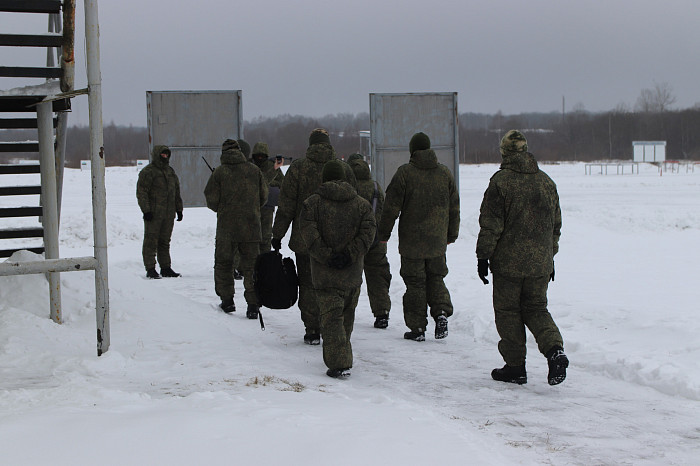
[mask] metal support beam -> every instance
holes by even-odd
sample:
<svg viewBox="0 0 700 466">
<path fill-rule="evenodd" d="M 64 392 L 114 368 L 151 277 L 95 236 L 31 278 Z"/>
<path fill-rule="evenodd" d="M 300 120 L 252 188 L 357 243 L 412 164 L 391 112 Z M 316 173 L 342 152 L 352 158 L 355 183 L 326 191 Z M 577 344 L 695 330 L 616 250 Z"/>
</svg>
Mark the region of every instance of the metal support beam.
<svg viewBox="0 0 700 466">
<path fill-rule="evenodd" d="M 97 351 L 98 357 L 108 350 L 110 342 L 109 319 L 108 259 L 107 250 L 106 217 L 105 162 L 104 158 L 100 58 L 98 10 L 97 0 L 84 0 L 88 91 L 91 164 L 94 243 L 94 255 L 97 260 L 97 266 L 95 270 L 97 337 Z"/>
<path fill-rule="evenodd" d="M 44 102 L 37 105 L 37 120 L 38 126 L 42 192 L 42 199 L 45 255 L 46 259 L 59 259 L 57 195 L 55 161 L 52 106 L 50 102 Z M 49 272 L 47 278 L 49 283 L 50 305 L 50 315 L 52 320 L 57 323 L 61 323 L 61 304 L 60 275 L 55 272 Z"/>
</svg>

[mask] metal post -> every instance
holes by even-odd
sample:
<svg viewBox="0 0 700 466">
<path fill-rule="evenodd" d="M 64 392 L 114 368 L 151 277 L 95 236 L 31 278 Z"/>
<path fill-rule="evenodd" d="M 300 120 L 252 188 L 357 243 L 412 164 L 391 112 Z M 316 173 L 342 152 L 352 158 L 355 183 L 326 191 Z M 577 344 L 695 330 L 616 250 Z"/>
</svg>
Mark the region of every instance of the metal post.
<svg viewBox="0 0 700 466">
<path fill-rule="evenodd" d="M 52 121 L 53 111 L 51 102 L 42 102 L 37 107 L 37 121 L 38 127 L 42 194 L 42 220 L 44 232 L 45 259 L 59 259 L 57 196 L 53 127 Z M 57 323 L 61 323 L 61 307 L 60 274 L 55 272 L 48 272 L 47 276 L 49 284 L 50 306 L 50 318 Z"/>
<path fill-rule="evenodd" d="M 98 263 L 95 272 L 97 339 L 97 351 L 98 357 L 108 350 L 110 344 L 109 317 L 108 259 L 107 252 L 106 217 L 105 162 L 104 158 L 101 83 L 99 36 L 98 9 L 97 0 L 84 0 L 88 88 L 92 188 L 94 244 L 94 253 Z"/>
</svg>

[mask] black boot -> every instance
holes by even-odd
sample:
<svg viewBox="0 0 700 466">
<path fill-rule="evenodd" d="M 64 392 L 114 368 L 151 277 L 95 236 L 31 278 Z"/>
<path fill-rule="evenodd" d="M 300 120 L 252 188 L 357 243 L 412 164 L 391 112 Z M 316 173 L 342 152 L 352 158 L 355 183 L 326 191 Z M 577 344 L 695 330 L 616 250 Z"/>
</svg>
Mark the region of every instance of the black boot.
<svg viewBox="0 0 700 466">
<path fill-rule="evenodd" d="M 150 279 L 160 279 L 161 277 L 155 269 L 156 268 L 152 268 L 147 270 L 146 277 Z"/>
<path fill-rule="evenodd" d="M 248 304 L 247 307 L 246 317 L 249 319 L 257 319 L 259 314 L 259 306 L 254 304 Z"/>
<path fill-rule="evenodd" d="M 346 378 L 350 376 L 351 374 L 350 369 L 328 369 L 326 373 L 329 377 L 336 378 Z"/>
<path fill-rule="evenodd" d="M 419 342 L 425 341 L 425 333 L 422 331 L 410 331 L 404 333 L 404 339 L 411 340 Z"/>
<path fill-rule="evenodd" d="M 445 339 L 448 335 L 448 321 L 446 316 L 440 314 L 435 320 L 436 323 L 435 328 L 435 339 Z"/>
<path fill-rule="evenodd" d="M 320 334 L 318 333 L 306 333 L 304 336 L 304 343 L 310 345 L 319 345 L 320 343 Z"/>
<path fill-rule="evenodd" d="M 161 269 L 160 273 L 162 277 L 166 277 L 171 278 L 180 277 L 181 275 L 182 274 L 175 272 L 171 267 L 167 267 L 165 268 L 161 268 Z"/>
<path fill-rule="evenodd" d="M 233 275 L 235 280 L 243 280 L 243 276 L 241 272 L 239 270 L 235 269 L 234 270 Z"/>
<path fill-rule="evenodd" d="M 374 324 L 374 328 L 382 329 L 386 329 L 388 326 L 388 316 L 384 316 L 382 317 L 377 317 L 375 320 Z"/>
<path fill-rule="evenodd" d="M 527 377 L 525 365 L 524 364 L 519 366 L 514 366 L 504 365 L 503 368 L 497 368 L 492 371 L 491 375 L 494 380 L 504 382 L 519 384 L 527 384 Z"/>
<path fill-rule="evenodd" d="M 548 363 L 549 370 L 548 375 L 548 381 L 549 385 L 557 385 L 564 381 L 566 377 L 566 370 L 569 364 L 569 361 L 562 348 L 558 346 L 555 346 L 547 352 L 546 356 Z"/>
<path fill-rule="evenodd" d="M 225 298 L 227 299 L 222 299 L 222 301 L 220 305 L 219 306 L 224 312 L 228 314 L 234 312 L 236 310 L 233 298 Z"/>
</svg>

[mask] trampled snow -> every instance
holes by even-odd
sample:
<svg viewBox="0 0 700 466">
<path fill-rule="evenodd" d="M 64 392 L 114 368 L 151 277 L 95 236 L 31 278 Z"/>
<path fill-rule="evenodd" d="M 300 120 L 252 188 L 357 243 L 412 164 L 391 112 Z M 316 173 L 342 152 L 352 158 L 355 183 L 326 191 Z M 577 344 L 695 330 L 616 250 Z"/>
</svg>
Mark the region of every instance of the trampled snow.
<svg viewBox="0 0 700 466">
<path fill-rule="evenodd" d="M 124 465 L 256 464 L 260 465 L 465 464 L 698 464 L 700 453 L 700 293 L 697 282 L 700 259 L 700 170 L 660 174 L 656 166 L 644 164 L 636 175 L 585 175 L 583 163 L 540 166 L 557 182 L 564 220 L 554 282 L 550 284 L 549 308 L 561 330 L 571 364 L 565 383 L 551 388 L 546 382 L 547 364 L 528 333 L 528 384 L 519 386 L 491 381 L 490 370 L 501 365 L 491 303 L 491 285 L 483 286 L 476 273 L 475 246 L 481 197 L 497 165 L 460 166 L 461 228 L 459 240 L 448 248 L 448 285 L 455 307 L 446 340 L 432 339 L 432 324 L 423 343 L 403 340 L 402 294 L 396 234 L 389 240 L 393 306 L 388 330 L 375 330 L 364 287 L 357 310 L 353 336 L 354 366 L 349 380 L 327 378 L 320 348 L 302 344 L 303 328 L 297 307 L 287 310 L 263 310 L 267 331 L 245 317 L 242 283 L 237 281 L 236 314 L 228 315 L 216 310 L 213 276 L 215 214 L 205 208 L 185 209 L 184 221 L 176 223 L 172 243 L 173 268 L 184 275 L 176 279 L 146 280 L 141 260 L 142 219 L 135 197 L 136 168 L 108 168 L 107 175 L 111 347 L 101 358 L 96 356 L 93 272 L 62 273 L 63 325 L 49 320 L 48 287 L 43 275 L 0 277 L 0 463 L 11 465 Z M 61 257 L 92 255 L 90 171 L 66 170 L 61 219 Z M 21 251 L 11 260 L 37 260 L 41 257 Z M 289 255 L 286 235 L 282 253 Z"/>
</svg>

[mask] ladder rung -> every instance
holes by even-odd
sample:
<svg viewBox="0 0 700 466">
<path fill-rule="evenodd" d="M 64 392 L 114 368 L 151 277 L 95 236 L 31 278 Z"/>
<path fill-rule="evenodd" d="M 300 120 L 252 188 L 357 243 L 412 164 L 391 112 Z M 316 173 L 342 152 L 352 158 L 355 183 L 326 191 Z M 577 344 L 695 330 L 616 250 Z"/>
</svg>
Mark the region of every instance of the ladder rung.
<svg viewBox="0 0 700 466">
<path fill-rule="evenodd" d="M 6 164 L 4 165 L 0 165 L 0 175 L 5 174 L 36 174 L 40 173 L 40 164 Z"/>
<path fill-rule="evenodd" d="M 29 238 L 43 238 L 43 233 L 44 233 L 42 228 L 17 228 L 15 229 L 0 229 L 0 239 L 6 239 Z"/>
<path fill-rule="evenodd" d="M 39 146 L 38 142 L 0 142 L 0 153 L 17 152 L 39 152 Z"/>
<path fill-rule="evenodd" d="M 61 9 L 61 0 L 0 0 L 0 11 L 11 12 L 36 13 L 59 13 Z"/>
<path fill-rule="evenodd" d="M 58 67 L 12 67 L 0 66 L 0 77 L 15 77 L 38 78 L 59 78 L 63 76 L 63 70 Z"/>
<path fill-rule="evenodd" d="M 0 208 L 0 218 L 21 217 L 37 217 L 42 215 L 42 207 L 10 207 Z"/>
<path fill-rule="evenodd" d="M 33 248 L 28 248 L 8 249 L 0 250 L 0 257 L 5 257 L 3 258 L 9 257 L 16 252 L 21 250 L 25 250 L 38 254 L 43 254 L 44 252 L 44 247 L 31 247 Z"/>
<path fill-rule="evenodd" d="M 27 47 L 59 47 L 62 45 L 63 37 L 62 35 L 53 33 L 47 33 L 45 34 L 36 35 L 22 34 L 0 34 L 0 46 Z"/>
<path fill-rule="evenodd" d="M 42 101 L 45 96 L 0 96 L 0 112 L 36 112 L 36 104 Z M 69 110 L 71 108 L 69 99 L 60 99 L 53 102 L 53 111 L 57 112 Z"/>
<path fill-rule="evenodd" d="M 37 118 L 0 118 L 0 129 L 34 129 L 38 128 L 37 122 Z M 53 128 L 57 127 L 58 118 L 53 118 Z"/>
<path fill-rule="evenodd" d="M 41 194 L 41 186 L 4 186 L 0 188 L 0 196 L 32 195 Z"/>
</svg>

